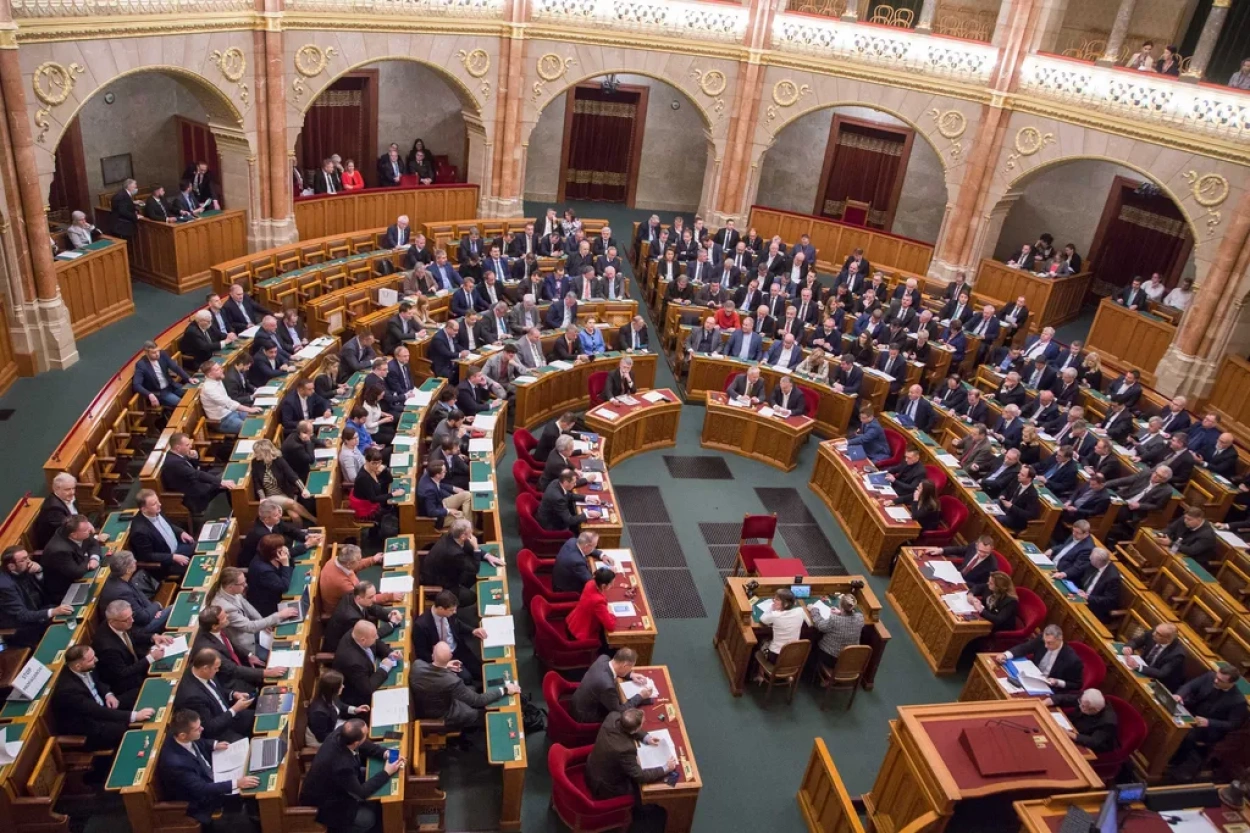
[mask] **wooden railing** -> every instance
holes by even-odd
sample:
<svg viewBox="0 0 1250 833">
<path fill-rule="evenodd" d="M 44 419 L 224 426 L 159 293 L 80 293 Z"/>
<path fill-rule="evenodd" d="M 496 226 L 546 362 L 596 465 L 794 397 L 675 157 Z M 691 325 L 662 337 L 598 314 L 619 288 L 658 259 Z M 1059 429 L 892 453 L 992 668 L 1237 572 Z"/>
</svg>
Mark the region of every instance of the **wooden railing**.
<svg viewBox="0 0 1250 833">
<path fill-rule="evenodd" d="M 926 273 L 933 257 L 934 245 L 862 226 L 852 225 L 826 218 L 752 205 L 747 226 L 756 228 L 759 235 L 766 240 L 777 234 L 788 244 L 796 243 L 802 234 L 808 234 L 818 254 L 818 266 L 823 271 L 839 272 L 846 258 L 857 248 L 864 249 L 864 255 L 874 267 L 886 271 L 898 270 L 920 274 Z"/>
<path fill-rule="evenodd" d="M 1156 316 L 1131 310 L 1109 299 L 1104 299 L 1099 306 L 1085 346 L 1097 351 L 1105 364 L 1113 370 L 1137 369 L 1141 371 L 1143 384 L 1153 387 L 1155 383 L 1155 369 L 1176 335 L 1176 326 Z"/>
<path fill-rule="evenodd" d="M 812 833 L 864 833 L 865 828 L 860 820 L 858 812 L 829 754 L 823 739 L 817 737 L 797 797 L 798 803 L 808 830 Z"/>
<path fill-rule="evenodd" d="M 1216 412 L 1225 428 L 1235 434 L 1242 445 L 1250 446 L 1250 362 L 1240 356 L 1225 355 L 1215 379 L 1215 383 L 1206 402 L 1206 409 Z"/>
<path fill-rule="evenodd" d="M 55 265 L 56 275 L 62 298 L 68 310 L 75 338 L 81 338 L 134 312 L 134 308 L 127 245 L 119 239 L 107 238 L 92 245 L 102 247 L 86 251 L 80 256 L 71 260 L 57 260 Z"/>
<path fill-rule="evenodd" d="M 314 238 L 353 233 L 360 229 L 390 226 L 400 214 L 409 216 L 414 227 L 423 222 L 473 216 L 478 212 L 479 186 L 470 184 L 451 184 L 406 188 L 379 188 L 296 199 L 295 204 L 296 226 L 301 239 Z"/>
<path fill-rule="evenodd" d="M 1055 327 L 1079 317 L 1093 276 L 1090 271 L 1062 277 L 1041 277 L 987 258 L 979 266 L 974 287 L 975 292 L 998 307 L 1024 296 L 1029 310 L 1029 331 L 1035 333 L 1048 326 Z"/>
</svg>

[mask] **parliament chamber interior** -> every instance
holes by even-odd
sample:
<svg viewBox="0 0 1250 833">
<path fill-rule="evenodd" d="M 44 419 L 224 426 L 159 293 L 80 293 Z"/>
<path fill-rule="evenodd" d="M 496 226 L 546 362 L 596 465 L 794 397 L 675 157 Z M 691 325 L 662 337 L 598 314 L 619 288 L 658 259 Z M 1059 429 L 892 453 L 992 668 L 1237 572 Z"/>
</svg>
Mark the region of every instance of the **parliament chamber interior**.
<svg viewBox="0 0 1250 833">
<path fill-rule="evenodd" d="M 1246 833 L 1250 822 L 1250 100 L 1250 2 L 1235 0 L 0 0 L 0 448 L 0 820 L 16 833 L 418 833 L 493 831 Z"/>
</svg>

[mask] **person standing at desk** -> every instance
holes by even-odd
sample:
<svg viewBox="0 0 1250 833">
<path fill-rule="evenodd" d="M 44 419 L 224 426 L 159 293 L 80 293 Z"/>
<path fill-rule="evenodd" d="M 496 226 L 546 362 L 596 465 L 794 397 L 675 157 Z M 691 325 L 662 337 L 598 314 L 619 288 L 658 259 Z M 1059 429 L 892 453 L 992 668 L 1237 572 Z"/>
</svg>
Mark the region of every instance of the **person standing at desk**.
<svg viewBox="0 0 1250 833">
<path fill-rule="evenodd" d="M 129 243 L 133 240 L 136 233 L 138 216 L 134 198 L 138 191 L 137 182 L 133 179 L 127 179 L 120 190 L 114 194 L 111 200 L 111 233 Z"/>
<path fill-rule="evenodd" d="M 366 739 L 368 730 L 364 721 L 353 717 L 329 734 L 317 752 L 304 778 L 299 798 L 300 805 L 317 807 L 316 821 L 326 827 L 327 833 L 368 833 L 380 828 L 377 804 L 369 798 L 385 787 L 394 774 L 403 770 L 407 763 L 401 755 L 394 762 L 387 761 L 379 772 L 362 782 L 360 776 L 363 757 L 386 761 L 386 749 Z"/>
</svg>

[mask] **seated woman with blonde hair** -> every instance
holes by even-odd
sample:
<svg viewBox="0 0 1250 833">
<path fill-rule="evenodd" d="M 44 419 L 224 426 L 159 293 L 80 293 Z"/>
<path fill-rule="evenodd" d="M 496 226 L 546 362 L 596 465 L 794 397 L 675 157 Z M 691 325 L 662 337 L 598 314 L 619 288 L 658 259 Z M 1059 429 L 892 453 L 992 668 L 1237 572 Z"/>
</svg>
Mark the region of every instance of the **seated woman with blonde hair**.
<svg viewBox="0 0 1250 833">
<path fill-rule="evenodd" d="M 315 524 L 317 519 L 299 503 L 299 498 L 309 499 L 311 494 L 271 440 L 261 439 L 254 444 L 251 468 L 251 481 L 258 500 L 270 499 L 279 505 L 293 523 L 299 524 L 301 518 Z"/>
</svg>

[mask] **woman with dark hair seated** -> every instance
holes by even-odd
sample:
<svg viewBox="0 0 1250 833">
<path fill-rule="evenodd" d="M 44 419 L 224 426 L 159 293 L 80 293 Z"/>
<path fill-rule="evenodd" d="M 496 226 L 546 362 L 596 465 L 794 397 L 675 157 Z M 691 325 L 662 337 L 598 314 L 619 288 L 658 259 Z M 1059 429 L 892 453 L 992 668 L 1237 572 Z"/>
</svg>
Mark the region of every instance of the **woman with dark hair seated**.
<svg viewBox="0 0 1250 833">
<path fill-rule="evenodd" d="M 383 455 L 379 448 L 373 447 L 364 452 L 365 464 L 355 480 L 349 502 L 358 520 L 378 520 L 391 506 L 390 502 L 393 494 L 390 488 L 393 479 L 383 462 Z"/>
<path fill-rule="evenodd" d="M 323 672 L 318 681 L 316 691 L 308 706 L 305 745 L 315 748 L 319 747 L 342 720 L 354 715 L 363 715 L 366 720 L 370 707 L 366 705 L 356 706 L 347 706 L 340 698 L 344 685 L 344 678 L 341 672 L 330 669 Z"/>
<path fill-rule="evenodd" d="M 263 536 L 259 541 L 257 555 L 248 566 L 247 598 L 263 617 L 277 612 L 279 602 L 289 587 L 293 570 L 290 559 L 290 553 L 283 534 L 271 533 Z"/>
<path fill-rule="evenodd" d="M 895 505 L 906 505 L 913 518 L 921 527 L 925 531 L 936 529 L 941 526 L 942 522 L 940 504 L 937 498 L 935 485 L 931 480 L 925 479 L 918 484 L 909 499 L 901 495 L 893 501 Z"/>
<path fill-rule="evenodd" d="M 598 639 L 603 647 L 607 646 L 606 634 L 616 628 L 617 622 L 615 615 L 610 612 L 605 593 L 615 580 L 616 574 L 611 568 L 601 567 L 596 569 L 591 580 L 586 582 L 576 605 L 566 618 L 566 628 L 573 639 L 578 640 Z"/>
</svg>

